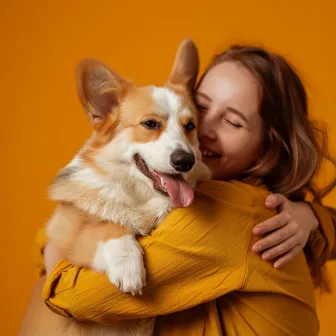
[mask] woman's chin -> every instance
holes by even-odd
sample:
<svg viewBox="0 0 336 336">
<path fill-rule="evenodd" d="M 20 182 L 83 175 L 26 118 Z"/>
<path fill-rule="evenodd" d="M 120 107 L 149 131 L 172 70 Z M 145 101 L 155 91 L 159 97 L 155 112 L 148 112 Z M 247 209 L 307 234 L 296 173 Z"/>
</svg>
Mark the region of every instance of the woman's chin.
<svg viewBox="0 0 336 336">
<path fill-rule="evenodd" d="M 210 170 L 212 174 L 212 178 L 210 179 L 217 180 L 225 180 L 226 178 L 226 167 L 224 166 L 222 161 L 221 158 L 203 157 L 203 161 L 207 166 Z"/>
</svg>

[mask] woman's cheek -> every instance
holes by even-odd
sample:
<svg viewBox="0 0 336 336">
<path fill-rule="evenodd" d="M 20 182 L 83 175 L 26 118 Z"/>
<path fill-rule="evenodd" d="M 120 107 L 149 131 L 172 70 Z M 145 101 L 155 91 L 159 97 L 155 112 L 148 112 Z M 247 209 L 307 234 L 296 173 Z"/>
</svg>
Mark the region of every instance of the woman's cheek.
<svg viewBox="0 0 336 336">
<path fill-rule="evenodd" d="M 246 146 L 248 146 L 248 142 L 241 135 L 232 133 L 228 133 L 222 140 L 222 146 L 226 154 L 234 158 L 234 157 L 242 155 L 245 151 L 246 150 Z"/>
</svg>

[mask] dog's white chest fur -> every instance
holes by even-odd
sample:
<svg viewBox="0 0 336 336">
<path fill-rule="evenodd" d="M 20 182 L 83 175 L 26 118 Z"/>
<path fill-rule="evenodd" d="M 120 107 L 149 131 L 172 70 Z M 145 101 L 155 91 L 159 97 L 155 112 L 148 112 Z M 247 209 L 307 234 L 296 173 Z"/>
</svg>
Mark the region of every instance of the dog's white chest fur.
<svg viewBox="0 0 336 336">
<path fill-rule="evenodd" d="M 75 164 L 72 163 L 61 171 L 52 187 L 50 195 L 53 200 L 73 203 L 77 207 L 83 211 L 106 221 L 129 227 L 134 233 L 144 235 L 149 233 L 157 224 L 161 222 L 171 208 L 171 202 L 168 198 L 159 194 L 142 181 L 134 178 L 130 178 L 130 169 L 125 166 L 115 165 L 115 174 L 108 178 L 97 176 L 92 168 L 83 166 L 77 159 Z"/>
</svg>

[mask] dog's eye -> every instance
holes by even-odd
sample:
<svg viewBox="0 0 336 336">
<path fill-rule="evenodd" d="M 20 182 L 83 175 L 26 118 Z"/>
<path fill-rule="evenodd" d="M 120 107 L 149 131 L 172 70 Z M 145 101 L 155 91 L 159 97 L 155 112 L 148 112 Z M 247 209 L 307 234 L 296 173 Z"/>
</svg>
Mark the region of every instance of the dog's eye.
<svg viewBox="0 0 336 336">
<path fill-rule="evenodd" d="M 155 130 L 160 128 L 161 127 L 161 123 L 154 120 L 147 120 L 142 123 L 143 126 L 149 129 L 155 129 Z"/>
<path fill-rule="evenodd" d="M 188 122 L 190 123 L 187 123 L 184 127 L 187 132 L 189 132 L 193 131 L 196 127 L 196 125 L 192 122 Z"/>
</svg>

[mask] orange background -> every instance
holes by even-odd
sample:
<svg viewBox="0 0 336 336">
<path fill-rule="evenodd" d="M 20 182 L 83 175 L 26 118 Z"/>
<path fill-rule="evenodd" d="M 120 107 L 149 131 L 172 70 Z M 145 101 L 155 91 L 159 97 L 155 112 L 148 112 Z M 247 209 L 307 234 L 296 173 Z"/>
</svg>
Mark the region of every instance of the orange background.
<svg viewBox="0 0 336 336">
<path fill-rule="evenodd" d="M 333 126 L 336 120 L 335 79 L 336 32 L 334 0 L 310 1 L 306 0 L 258 1 L 243 0 L 235 1 L 201 1 L 179 0 L 163 1 L 98 1 L 77 0 L 65 1 L 4 1 L 0 3 L 1 71 L 0 80 L 1 142 L 3 149 L 1 175 L 3 179 L 1 203 L 3 215 L 1 229 L 1 249 L 2 275 L 0 279 L 1 304 L 0 325 L 1 334 L 8 336 L 16 334 L 33 285 L 36 279 L 31 258 L 32 245 L 36 229 L 48 220 L 54 205 L 46 199 L 47 187 L 56 171 L 67 163 L 91 132 L 76 95 L 74 74 L 76 65 L 82 58 L 95 57 L 106 62 L 115 70 L 140 84 L 163 83 L 169 72 L 177 45 L 183 37 L 192 37 L 200 48 L 203 69 L 213 53 L 234 42 L 245 42 L 261 44 L 288 57 L 298 68 L 306 83 L 310 98 L 312 115 L 327 122 L 329 126 L 330 144 L 335 143 L 336 131 Z M 334 306 L 336 294 L 318 301 L 321 324 L 321 335 L 336 335 L 336 322 Z M 336 192 L 328 198 L 327 203 L 336 206 Z M 336 264 L 330 266 L 336 288 Z"/>
</svg>

